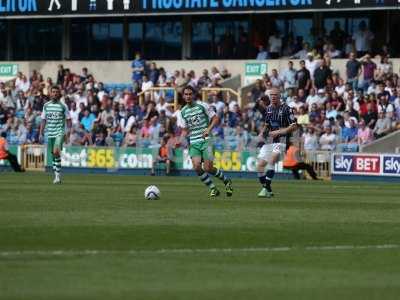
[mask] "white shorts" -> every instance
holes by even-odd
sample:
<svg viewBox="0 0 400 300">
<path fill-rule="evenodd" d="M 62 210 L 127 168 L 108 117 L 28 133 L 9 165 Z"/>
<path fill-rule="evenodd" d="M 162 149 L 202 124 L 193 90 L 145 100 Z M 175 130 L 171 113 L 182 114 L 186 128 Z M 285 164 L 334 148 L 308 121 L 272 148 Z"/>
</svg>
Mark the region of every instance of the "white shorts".
<svg viewBox="0 0 400 300">
<path fill-rule="evenodd" d="M 275 143 L 271 144 L 265 144 L 260 150 L 259 154 L 257 158 L 266 161 L 268 161 L 271 153 L 276 153 L 280 155 L 284 154 L 286 149 L 286 144 L 282 143 Z"/>
</svg>

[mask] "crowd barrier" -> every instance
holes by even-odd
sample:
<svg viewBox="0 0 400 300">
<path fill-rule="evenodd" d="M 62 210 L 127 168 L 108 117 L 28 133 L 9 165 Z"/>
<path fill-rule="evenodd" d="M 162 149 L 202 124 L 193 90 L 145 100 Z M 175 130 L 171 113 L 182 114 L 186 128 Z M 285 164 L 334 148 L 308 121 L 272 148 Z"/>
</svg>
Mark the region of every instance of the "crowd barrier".
<svg viewBox="0 0 400 300">
<path fill-rule="evenodd" d="M 400 154 L 377 154 L 355 153 L 333 153 L 326 151 L 305 152 L 305 162 L 311 164 L 319 177 L 326 179 L 352 176 L 356 175 L 366 177 L 372 176 L 386 178 L 391 177 L 400 178 Z M 64 147 L 62 154 L 62 167 L 66 168 L 86 170 L 94 169 L 107 171 L 142 170 L 150 169 L 158 153 L 158 148 L 90 147 L 73 147 Z M 225 171 L 243 173 L 256 173 L 257 151 L 215 151 L 215 166 Z M 46 153 L 46 147 L 42 145 L 24 145 L 22 146 L 10 146 L 10 151 L 18 156 L 19 161 L 26 170 L 32 170 L 43 171 L 52 167 L 52 155 Z M 174 170 L 185 171 L 192 170 L 192 163 L 187 149 L 178 149 L 174 151 L 173 166 Z M 275 172 L 290 174 L 291 170 L 284 170 L 281 160 L 276 166 Z M 7 162 L 0 160 L 0 167 L 8 164 Z"/>
</svg>

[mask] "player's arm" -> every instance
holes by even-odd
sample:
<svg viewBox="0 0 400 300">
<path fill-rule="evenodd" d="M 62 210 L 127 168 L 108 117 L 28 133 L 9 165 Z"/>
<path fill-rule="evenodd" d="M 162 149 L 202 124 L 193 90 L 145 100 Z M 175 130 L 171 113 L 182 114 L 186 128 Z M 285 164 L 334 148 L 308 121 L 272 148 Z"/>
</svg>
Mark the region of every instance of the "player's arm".
<svg viewBox="0 0 400 300">
<path fill-rule="evenodd" d="M 41 114 L 41 121 L 39 129 L 39 141 L 43 138 L 45 126 L 46 126 L 46 121 L 45 110 L 43 107 L 43 110 Z"/>
<path fill-rule="evenodd" d="M 206 130 L 204 131 L 203 136 L 204 138 L 208 136 L 209 136 L 209 135 L 211 131 L 219 122 L 219 117 L 216 115 L 214 115 L 211 120 L 210 124 Z"/>
<path fill-rule="evenodd" d="M 269 132 L 269 136 L 273 138 L 278 137 L 276 136 L 286 135 L 293 132 L 297 130 L 298 126 L 297 123 L 292 123 L 294 124 L 290 124 L 288 127 L 279 129 L 280 130 L 276 130 Z"/>
<path fill-rule="evenodd" d="M 203 134 L 203 138 L 207 137 L 210 133 L 213 128 L 219 123 L 219 118 L 216 114 L 216 113 L 211 106 L 209 106 L 205 103 L 200 104 L 203 106 L 208 116 L 209 120 L 211 120 L 211 121 L 207 129 L 205 130 Z"/>
<path fill-rule="evenodd" d="M 286 135 L 291 133 L 297 130 L 298 128 L 298 126 L 296 118 L 294 116 L 293 110 L 287 106 L 285 115 L 287 123 L 290 124 L 288 127 L 273 131 L 270 132 L 269 135 L 274 138 L 279 136 L 282 135 Z"/>
<path fill-rule="evenodd" d="M 69 132 L 72 127 L 72 122 L 71 118 L 67 105 L 64 104 L 65 108 L 65 115 L 64 113 L 66 120 L 67 129 Z"/>
<path fill-rule="evenodd" d="M 189 130 L 188 130 L 186 122 L 181 113 L 180 111 L 176 116 L 177 118 L 177 126 L 181 128 L 182 130 L 181 135 L 179 141 L 180 144 L 183 145 L 184 145 L 185 140 L 189 134 Z"/>
</svg>

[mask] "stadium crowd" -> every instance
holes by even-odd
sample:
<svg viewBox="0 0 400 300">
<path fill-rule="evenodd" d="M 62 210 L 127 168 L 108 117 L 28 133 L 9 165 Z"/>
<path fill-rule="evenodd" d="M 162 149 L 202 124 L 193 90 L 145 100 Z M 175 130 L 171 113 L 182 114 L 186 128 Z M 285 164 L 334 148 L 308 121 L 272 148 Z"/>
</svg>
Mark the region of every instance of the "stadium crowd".
<svg viewBox="0 0 400 300">
<path fill-rule="evenodd" d="M 273 86 L 281 89 L 284 101 L 293 109 L 302 128 L 301 133 L 305 150 L 342 150 L 357 151 L 359 145 L 368 143 L 400 128 L 400 82 L 398 74 L 394 73 L 388 56 L 381 56 L 379 64 L 375 64 L 368 53 L 358 58 L 355 52 L 350 52 L 346 67 L 346 74 L 340 74 L 331 68 L 331 59 L 328 53 L 321 57 L 312 51 L 307 53 L 307 59 L 300 61 L 297 67 L 290 61 L 287 68 L 279 71 L 274 69 L 257 82 L 245 100 L 246 105 L 240 108 L 236 101 L 227 98 L 225 94 L 215 92 L 209 94 L 208 101 L 220 118 L 220 124 L 212 130 L 217 149 L 241 150 L 246 149 L 255 149 L 263 140 L 259 133 L 263 123 L 264 111 L 269 102 L 268 93 Z M 94 76 L 84 67 L 78 74 L 60 65 L 54 82 L 51 77 L 45 78 L 35 70 L 28 76 L 20 72 L 15 80 L 8 83 L 0 83 L 0 132 L 6 132 L 9 144 L 39 143 L 38 131 L 43 104 L 48 101 L 49 89 L 55 83 L 62 88 L 62 100 L 68 107 L 73 125 L 67 136 L 67 145 L 121 146 L 132 147 L 158 147 L 163 143 L 173 148 L 186 146 L 180 137 L 181 132 L 177 125 L 177 111 L 181 108 L 173 105 L 174 91 L 160 91 L 151 96 L 145 91 L 154 86 L 175 88 L 179 94 L 184 86 L 191 85 L 198 90 L 204 87 L 219 87 L 221 80 L 231 77 L 228 70 L 214 67 L 209 71 L 205 68 L 199 77 L 194 71 L 176 70 L 170 73 L 153 63 L 147 63 L 138 53 L 132 64 L 132 86 L 125 89 L 106 89 L 104 83 L 96 81 Z M 140 104 L 138 92 L 144 92 L 145 100 Z"/>
<path fill-rule="evenodd" d="M 323 29 L 319 31 L 312 27 L 307 35 L 296 35 L 292 32 L 285 34 L 275 25 L 273 30 L 268 33 L 259 31 L 255 31 L 250 37 L 243 27 L 239 27 L 236 32 L 229 28 L 221 35 L 217 44 L 217 58 L 224 59 L 248 59 L 252 58 L 263 59 L 291 58 L 306 59 L 307 53 L 313 50 L 321 56 L 325 53 L 329 53 L 331 58 L 347 58 L 351 52 L 356 52 L 359 58 L 366 54 L 367 52 L 382 55 L 398 56 L 398 45 L 397 41 L 393 39 L 390 44 L 387 44 L 377 47 L 379 36 L 368 28 L 368 24 L 364 21 L 359 22 L 353 32 L 346 32 L 340 22 L 334 22 L 332 30 Z"/>
</svg>

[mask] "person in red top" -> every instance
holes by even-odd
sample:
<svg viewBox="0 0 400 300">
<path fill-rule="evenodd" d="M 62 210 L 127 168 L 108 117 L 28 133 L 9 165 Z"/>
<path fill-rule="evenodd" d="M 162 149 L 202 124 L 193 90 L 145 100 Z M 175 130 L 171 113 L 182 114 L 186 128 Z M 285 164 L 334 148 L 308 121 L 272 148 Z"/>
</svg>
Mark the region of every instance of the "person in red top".
<svg viewBox="0 0 400 300">
<path fill-rule="evenodd" d="M 152 176 L 156 175 L 155 174 L 155 167 L 157 163 L 164 163 L 166 166 L 166 175 L 170 175 L 171 164 L 172 150 L 170 146 L 168 144 L 168 137 L 164 137 L 161 141 L 161 146 L 159 149 L 158 155 L 156 159 L 153 162 L 151 173 Z"/>
<path fill-rule="evenodd" d="M 10 152 L 8 150 L 8 146 L 6 138 L 6 134 L 7 133 L 3 132 L 0 137 L 0 160 L 8 160 L 11 166 L 15 172 L 22 172 L 21 166 L 19 164 L 16 156 Z"/>
<path fill-rule="evenodd" d="M 310 164 L 304 163 L 300 155 L 300 149 L 292 143 L 290 143 L 290 145 L 286 152 L 285 157 L 283 161 L 283 167 L 286 169 L 290 169 L 292 172 L 295 179 L 300 179 L 299 170 L 306 170 L 310 176 L 313 180 L 318 180 L 317 175 L 314 170 L 312 166 Z"/>
</svg>

